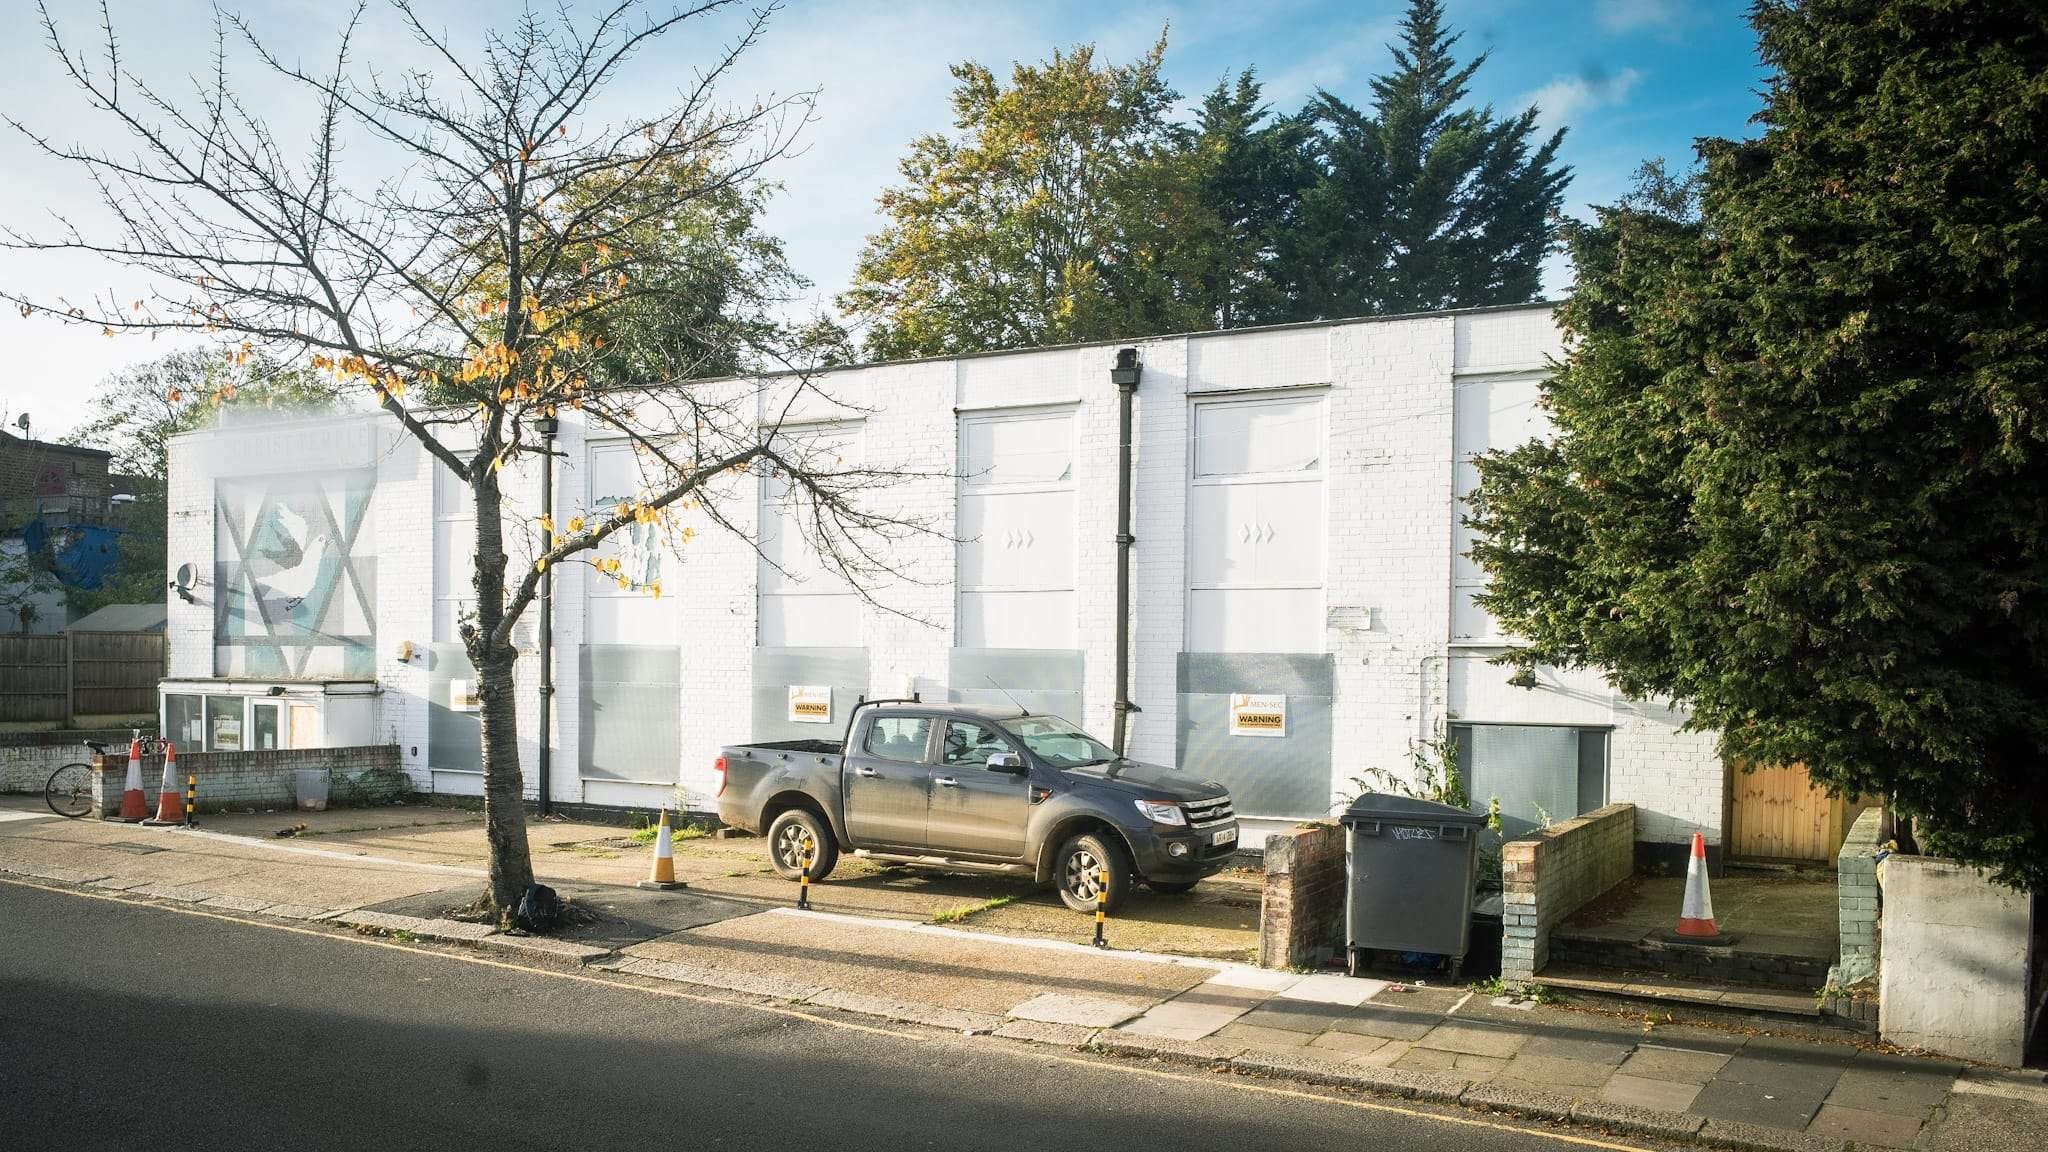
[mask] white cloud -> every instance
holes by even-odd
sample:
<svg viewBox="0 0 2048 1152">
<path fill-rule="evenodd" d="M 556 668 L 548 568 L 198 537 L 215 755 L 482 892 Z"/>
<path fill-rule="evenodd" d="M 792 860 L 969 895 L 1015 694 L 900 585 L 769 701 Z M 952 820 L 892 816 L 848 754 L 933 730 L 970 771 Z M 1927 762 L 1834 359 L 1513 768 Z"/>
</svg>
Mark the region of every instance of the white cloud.
<svg viewBox="0 0 2048 1152">
<path fill-rule="evenodd" d="M 1641 80 L 1638 69 L 1628 68 L 1613 74 L 1562 76 L 1514 101 L 1510 107 L 1518 109 L 1534 104 L 1538 110 L 1538 121 L 1545 136 L 1556 129 L 1575 125 L 1586 113 L 1603 106 L 1615 104 L 1624 101 Z"/>
</svg>

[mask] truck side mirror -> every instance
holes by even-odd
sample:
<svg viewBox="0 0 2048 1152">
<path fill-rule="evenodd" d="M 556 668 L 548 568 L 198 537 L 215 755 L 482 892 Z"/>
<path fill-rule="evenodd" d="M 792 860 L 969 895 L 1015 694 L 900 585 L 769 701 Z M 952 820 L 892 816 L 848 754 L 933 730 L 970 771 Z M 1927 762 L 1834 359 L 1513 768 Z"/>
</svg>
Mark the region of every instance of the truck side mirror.
<svg viewBox="0 0 2048 1152">
<path fill-rule="evenodd" d="M 1022 756 L 1013 751 L 993 753 L 986 761 L 986 767 L 991 771 L 1009 774 L 1024 774 L 1026 769 Z"/>
</svg>

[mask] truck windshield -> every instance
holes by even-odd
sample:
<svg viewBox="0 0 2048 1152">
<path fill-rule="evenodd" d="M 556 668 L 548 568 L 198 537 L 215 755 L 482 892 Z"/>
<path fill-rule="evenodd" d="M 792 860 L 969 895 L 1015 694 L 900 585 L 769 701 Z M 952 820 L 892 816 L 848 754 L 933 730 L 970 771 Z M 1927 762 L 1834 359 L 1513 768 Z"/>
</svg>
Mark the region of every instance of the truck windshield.
<svg viewBox="0 0 2048 1152">
<path fill-rule="evenodd" d="M 1114 758 L 1114 753 L 1107 747 L 1067 721 L 1055 716 L 1025 716 L 1001 722 L 1002 727 L 1025 744 L 1035 756 L 1055 767 L 1066 768 L 1106 762 Z"/>
</svg>

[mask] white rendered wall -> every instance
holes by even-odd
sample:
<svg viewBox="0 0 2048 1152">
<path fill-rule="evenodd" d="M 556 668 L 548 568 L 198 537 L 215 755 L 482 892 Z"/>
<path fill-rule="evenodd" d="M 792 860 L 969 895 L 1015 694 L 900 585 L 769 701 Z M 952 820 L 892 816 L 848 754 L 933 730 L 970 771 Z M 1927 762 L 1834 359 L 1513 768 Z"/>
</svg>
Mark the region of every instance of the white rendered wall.
<svg viewBox="0 0 2048 1152">
<path fill-rule="evenodd" d="M 1261 397 L 1298 397 L 1315 403 L 1321 444 L 1318 617 L 1284 648 L 1330 654 L 1334 664 L 1332 787 L 1370 766 L 1403 771 L 1412 742 L 1441 733 L 1445 722 L 1580 724 L 1610 727 L 1609 798 L 1637 803 L 1642 838 L 1679 840 L 1699 828 L 1718 842 L 1724 780 L 1710 733 L 1682 733 L 1683 717 L 1655 705 L 1618 700 L 1597 676 L 1542 672 L 1536 690 L 1513 688 L 1486 658 L 1502 650 L 1490 627 L 1476 628 L 1466 598 L 1479 576 L 1455 557 L 1467 547 L 1458 498 L 1472 483 L 1464 455 L 1544 427 L 1532 390 L 1562 343 L 1546 307 L 1137 340 L 1143 371 L 1135 401 L 1131 640 L 1132 755 L 1160 762 L 1175 757 L 1178 655 L 1190 646 L 1189 490 L 1195 405 Z M 1113 722 L 1118 395 L 1109 378 L 1115 344 L 837 369 L 802 391 L 763 394 L 759 418 L 793 429 L 857 428 L 858 461 L 907 475 L 869 498 L 890 515 L 925 527 L 885 552 L 901 579 L 879 574 L 860 597 L 833 588 L 829 630 L 763 627 L 760 598 L 787 592 L 757 556 L 764 479 L 757 471 L 721 477 L 711 497 L 730 529 L 699 510 L 683 514 L 695 537 L 664 558 L 661 599 L 596 586 L 582 564 L 556 568 L 554 798 L 640 805 L 675 801 L 659 787 L 580 781 L 578 645 L 651 637 L 680 646 L 682 694 L 678 748 L 648 753 L 672 761 L 688 807 L 712 807 L 710 765 L 720 746 L 749 737 L 754 649 L 760 643 L 863 646 L 869 655 L 869 695 L 946 694 L 950 648 L 1044 637 L 1030 646 L 1081 650 L 1085 725 L 1106 737 Z M 959 536 L 983 536 L 961 519 L 962 421 L 1058 416 L 1073 466 L 1061 489 L 1071 508 L 1033 513 L 1069 549 L 1032 583 L 1066 599 L 1008 613 L 996 629 L 961 612 Z M 382 417 L 367 417 L 379 440 L 379 729 L 395 740 L 420 782 L 457 790 L 465 781 L 425 779 L 425 668 L 396 660 L 396 640 L 428 641 L 447 631 L 446 602 L 464 578 L 435 571 L 433 463 Z M 181 437 L 171 459 L 171 560 L 213 572 L 212 486 L 216 477 L 292 466 L 296 450 L 254 450 L 234 431 Z M 591 508 L 594 479 L 579 416 L 564 412 L 556 479 L 558 523 Z M 172 676 L 212 675 L 210 595 L 195 606 L 169 601 Z M 538 508 L 536 467 L 505 477 L 513 568 L 520 568 Z M 530 779 L 536 746 L 533 619 L 518 631 L 523 752 Z M 338 442 L 332 422 L 308 427 L 314 443 Z"/>
</svg>

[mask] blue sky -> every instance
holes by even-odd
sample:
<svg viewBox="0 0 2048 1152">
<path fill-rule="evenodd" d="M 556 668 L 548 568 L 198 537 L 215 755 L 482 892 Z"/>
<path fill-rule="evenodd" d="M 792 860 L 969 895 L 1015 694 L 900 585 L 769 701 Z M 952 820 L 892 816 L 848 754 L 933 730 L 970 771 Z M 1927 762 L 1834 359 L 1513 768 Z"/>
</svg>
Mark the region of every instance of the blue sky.
<svg viewBox="0 0 2048 1152">
<path fill-rule="evenodd" d="M 1235 2 L 1196 0 L 1124 4 L 1114 0 L 964 3 L 923 0 L 792 0 L 723 88 L 734 99 L 817 87 L 817 114 L 801 154 L 785 161 L 776 174 L 786 189 L 766 217 L 823 306 L 846 283 L 864 236 L 875 227 L 874 201 L 910 138 L 948 126 L 949 63 L 972 58 L 995 67 L 1087 41 L 1112 60 L 1134 58 L 1170 25 L 1167 74 L 1190 99 L 1247 65 L 1258 69 L 1274 107 L 1290 112 L 1319 86 L 1360 104 L 1369 100 L 1368 79 L 1383 68 L 1405 0 Z M 1570 127 L 1563 157 L 1575 168 L 1568 209 L 1614 200 L 1646 157 L 1688 158 L 1695 137 L 1746 133 L 1762 78 L 1741 3 L 1721 0 L 1447 0 L 1449 22 L 1466 33 L 1459 51 L 1493 54 L 1474 82 L 1474 98 L 1506 111 L 1537 103 L 1549 125 Z M 10 367 L 0 393 L 6 423 L 26 408 L 39 434 L 55 434 L 79 421 L 91 389 L 106 372 L 168 350 L 162 345 L 9 317 L 0 318 L 0 355 Z M 31 0 L 4 0 L 14 14 L 0 43 L 0 103 L 38 129 L 102 144 L 115 142 L 86 115 L 34 31 Z M 110 0 L 131 62 L 166 87 L 206 65 L 210 11 L 194 0 Z M 0 216 L 33 227 L 48 207 L 82 202 L 77 174 L 36 157 L 16 134 L 0 137 Z M 315 59 L 329 52 L 342 6 L 318 0 L 247 0 L 236 6 L 285 54 Z M 637 62 L 611 99 L 661 101 L 706 60 L 730 28 L 730 21 L 673 38 Z M 118 282 L 117 275 L 88 262 L 0 252 L 0 282 L 82 293 Z M 490 0 L 419 0 L 419 6 L 454 30 L 504 21 L 512 6 Z M 50 0 L 72 35 L 88 37 L 96 13 L 86 0 Z M 368 51 L 402 59 L 388 14 L 373 6 Z M 1550 269 L 1549 291 L 1568 289 L 1568 270 L 1559 262 Z"/>
</svg>

